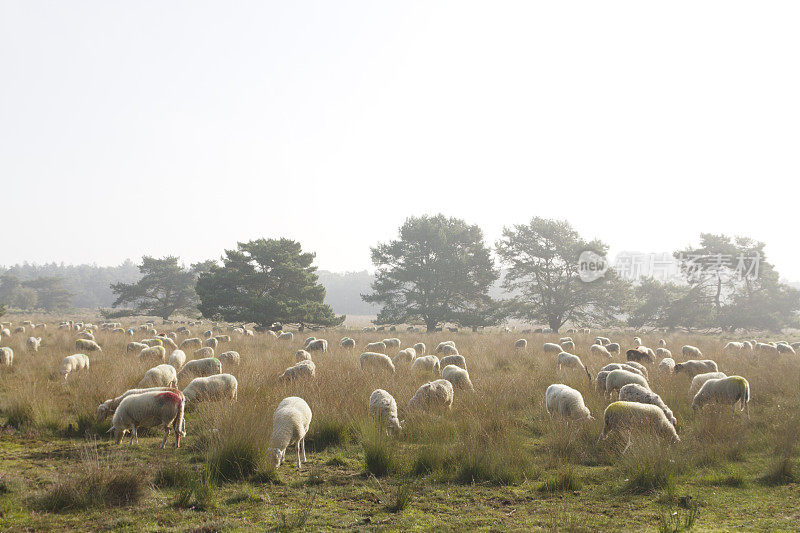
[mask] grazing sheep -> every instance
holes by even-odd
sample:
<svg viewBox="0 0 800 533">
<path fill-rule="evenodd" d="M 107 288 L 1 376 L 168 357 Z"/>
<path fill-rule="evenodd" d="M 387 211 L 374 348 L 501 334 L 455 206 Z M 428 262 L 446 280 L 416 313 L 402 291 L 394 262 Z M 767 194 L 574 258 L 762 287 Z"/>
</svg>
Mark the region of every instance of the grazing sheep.
<svg viewBox="0 0 800 533">
<path fill-rule="evenodd" d="M 209 358 L 214 356 L 214 349 L 210 347 L 203 347 L 198 349 L 193 352 L 194 357 L 199 358 Z"/>
<path fill-rule="evenodd" d="M 632 383 L 637 384 L 649 389 L 649 385 L 644 377 L 639 374 L 628 371 L 628 370 L 619 369 L 617 370 L 613 370 L 607 375 L 605 385 L 606 397 L 610 397 L 615 391 L 617 391 L 625 385 Z"/>
<path fill-rule="evenodd" d="M 143 343 L 137 342 L 131 342 L 127 344 L 126 349 L 126 353 L 135 352 L 140 352 L 143 350 L 148 348 L 148 345 Z"/>
<path fill-rule="evenodd" d="M 458 355 L 448 355 L 440 359 L 440 368 L 445 368 L 443 367 L 450 365 L 454 365 L 466 369 L 466 362 L 464 356 L 456 354 Z"/>
<path fill-rule="evenodd" d="M 778 343 L 776 347 L 779 353 L 787 353 L 796 354 L 795 350 L 789 344 L 785 343 Z"/>
<path fill-rule="evenodd" d="M 285 341 L 289 342 L 293 340 L 293 333 L 291 332 L 282 332 L 278 335 L 277 339 L 283 341 Z"/>
<path fill-rule="evenodd" d="M 777 346 L 770 344 L 757 342 L 754 349 L 758 353 L 774 355 L 778 355 L 778 350 Z"/>
<path fill-rule="evenodd" d="M 690 345 L 684 345 L 681 350 L 684 357 L 700 358 L 702 357 L 702 353 L 700 349 L 694 346 Z"/>
<path fill-rule="evenodd" d="M 147 371 L 138 386 L 138 388 L 161 387 L 177 387 L 177 376 L 176 369 L 172 366 L 168 364 L 163 364 L 152 368 Z"/>
<path fill-rule="evenodd" d="M 178 349 L 178 345 L 173 341 L 173 339 L 168 336 L 163 336 L 158 338 L 162 341 L 162 344 L 166 347 L 168 347 L 173 350 Z"/>
<path fill-rule="evenodd" d="M 413 347 L 417 355 L 417 356 L 421 356 L 425 355 L 426 349 L 426 345 L 421 342 L 417 342 Z"/>
<path fill-rule="evenodd" d="M 619 400 L 655 405 L 659 407 L 673 426 L 676 426 L 677 422 L 672 412 L 669 408 L 663 401 L 660 396 L 649 389 L 638 384 L 631 383 L 623 386 L 619 391 Z"/>
<path fill-rule="evenodd" d="M 626 360 L 641 363 L 655 364 L 655 353 L 651 350 L 642 346 L 635 349 L 630 349 L 626 351 Z"/>
<path fill-rule="evenodd" d="M 5 366 L 12 366 L 13 362 L 13 356 L 14 358 L 13 350 L 9 347 L 0 347 L 0 365 Z"/>
<path fill-rule="evenodd" d="M 307 338 L 306 338 L 304 342 L 303 343 L 304 348 L 305 348 L 312 342 L 316 340 L 316 337 L 312 336 Z"/>
<path fill-rule="evenodd" d="M 41 337 L 29 337 L 26 341 L 26 347 L 29 352 L 38 352 L 39 347 L 41 343 Z"/>
<path fill-rule="evenodd" d="M 76 336 L 76 338 L 84 339 L 89 340 L 95 340 L 95 338 L 93 334 L 89 331 L 80 331 Z"/>
<path fill-rule="evenodd" d="M 690 360 L 675 365 L 674 370 L 675 375 L 681 372 L 686 373 L 689 377 L 691 379 L 698 374 L 710 372 L 715 372 L 719 371 L 717 364 L 712 360 Z"/>
<path fill-rule="evenodd" d="M 621 369 L 629 371 L 634 373 L 639 374 L 646 378 L 647 376 L 640 368 L 633 366 L 627 363 L 610 363 L 601 368 L 600 371 L 607 371 L 609 372 L 614 370 Z"/>
<path fill-rule="evenodd" d="M 1 329 L 0 330 L 0 338 L 4 337 L 6 338 L 11 336 L 11 330 L 10 332 L 9 328 L 3 328 Z"/>
<path fill-rule="evenodd" d="M 316 366 L 314 362 L 310 360 L 303 360 L 288 368 L 279 376 L 279 379 L 285 381 L 291 381 L 298 379 L 314 378 L 316 374 Z"/>
<path fill-rule="evenodd" d="M 186 402 L 198 402 L 228 400 L 237 401 L 238 391 L 238 381 L 232 374 L 219 374 L 214 376 L 199 377 L 192 380 L 183 391 Z"/>
<path fill-rule="evenodd" d="M 664 357 L 660 362 L 657 368 L 659 373 L 671 374 L 674 372 L 675 362 L 671 357 Z"/>
<path fill-rule="evenodd" d="M 24 326 L 19 326 L 15 328 L 14 327 L 13 333 L 15 334 L 19 333 L 24 334 L 26 330 Z"/>
<path fill-rule="evenodd" d="M 180 447 L 180 437 L 185 436 L 184 425 L 184 399 L 182 393 L 176 389 L 147 392 L 127 396 L 120 403 L 116 410 L 112 419 L 112 429 L 116 444 L 121 443 L 126 432 L 131 431 L 131 440 L 129 444 L 138 443 L 137 427 L 164 427 L 164 437 L 159 448 L 163 449 L 168 438 L 171 425 L 176 437 L 176 448 Z"/>
<path fill-rule="evenodd" d="M 666 416 L 661 408 L 656 405 L 623 401 L 616 401 L 607 406 L 604 413 L 604 427 L 598 439 L 598 443 L 605 439 L 609 433 L 615 430 L 620 431 L 624 429 L 628 429 L 628 443 L 623 454 L 631 444 L 631 432 L 635 429 L 653 431 L 673 443 L 680 441 L 674 426 Z"/>
<path fill-rule="evenodd" d="M 223 335 L 218 335 L 215 337 L 219 344 L 220 343 L 226 343 L 231 341 L 231 339 L 230 335 L 225 334 Z"/>
<path fill-rule="evenodd" d="M 153 338 L 151 339 L 143 339 L 140 343 L 144 344 L 149 347 L 158 346 L 163 346 L 163 340 L 160 338 Z"/>
<path fill-rule="evenodd" d="M 320 351 L 325 354 L 328 350 L 328 341 L 324 339 L 315 339 L 306 345 L 306 351 L 311 352 Z"/>
<path fill-rule="evenodd" d="M 179 349 L 175 349 L 170 355 L 168 362 L 171 365 L 177 370 L 180 370 L 186 361 L 186 353 Z"/>
<path fill-rule="evenodd" d="M 611 342 L 609 338 L 599 336 L 595 338 L 594 343 L 594 344 L 598 344 L 604 346 L 608 344 Z"/>
<path fill-rule="evenodd" d="M 621 350 L 619 343 L 610 343 L 605 346 L 609 353 L 613 355 L 619 355 Z"/>
<path fill-rule="evenodd" d="M 640 363 L 635 361 L 627 361 L 622 364 L 626 367 L 632 367 L 638 370 L 638 373 L 642 374 L 646 378 L 648 378 L 648 371 L 646 367 Z"/>
<path fill-rule="evenodd" d="M 373 352 L 366 352 L 361 354 L 360 359 L 360 366 L 363 371 L 396 373 L 395 366 L 390 358 L 385 354 Z"/>
<path fill-rule="evenodd" d="M 523 338 L 524 339 L 519 339 L 514 342 L 514 348 L 520 350 L 525 350 L 527 347 L 527 340 Z"/>
<path fill-rule="evenodd" d="M 385 353 L 387 350 L 385 343 L 381 341 L 376 342 L 368 343 L 365 348 L 365 352 L 380 353 Z"/>
<path fill-rule="evenodd" d="M 700 389 L 705 383 L 707 381 L 711 379 L 721 379 L 727 377 L 726 373 L 720 372 L 709 372 L 695 375 L 692 379 L 689 389 L 688 394 L 690 398 L 694 398 L 694 397 Z"/>
<path fill-rule="evenodd" d="M 212 330 L 207 330 L 203 333 L 203 337 L 207 339 L 212 337 L 214 334 Z"/>
<path fill-rule="evenodd" d="M 445 379 L 438 379 L 420 386 L 409 402 L 408 406 L 410 410 L 418 409 L 429 410 L 449 410 L 452 405 L 454 397 L 454 389 L 452 383 Z"/>
<path fill-rule="evenodd" d="M 301 349 L 296 351 L 295 356 L 295 361 L 297 362 L 305 360 L 312 360 L 311 355 L 308 351 Z"/>
<path fill-rule="evenodd" d="M 455 344 L 453 340 L 449 341 L 444 341 L 439 343 L 433 353 L 434 355 L 442 353 L 443 355 L 458 354 L 457 349 Z"/>
<path fill-rule="evenodd" d="M 412 364 L 411 370 L 414 372 L 423 373 L 433 373 L 438 375 L 440 373 L 441 365 L 439 358 L 434 355 L 429 355 L 421 357 L 417 357 Z"/>
<path fill-rule="evenodd" d="M 87 355 L 83 354 L 76 354 L 67 356 L 61 361 L 60 372 L 63 377 L 64 377 L 65 381 L 70 373 L 76 371 L 89 368 L 89 359 Z"/>
<path fill-rule="evenodd" d="M 146 348 L 140 351 L 138 358 L 140 361 L 153 360 L 160 362 L 164 362 L 166 355 L 166 349 L 162 346 L 154 346 L 152 347 Z"/>
<path fill-rule="evenodd" d="M 737 342 L 733 341 L 729 342 L 724 346 L 723 351 L 728 354 L 738 353 L 739 352 L 746 351 L 746 345 L 742 342 Z"/>
<path fill-rule="evenodd" d="M 741 410 L 746 410 L 748 420 L 750 417 L 749 413 L 750 387 L 748 381 L 744 378 L 740 376 L 731 376 L 719 379 L 711 379 L 705 382 L 693 399 L 692 406 L 693 410 L 701 409 L 706 403 L 713 402 L 723 404 L 730 404 L 734 413 L 737 401 L 741 406 Z"/>
<path fill-rule="evenodd" d="M 584 370 L 589 378 L 590 382 L 592 381 L 591 375 L 588 370 L 588 369 L 578 356 L 564 351 L 558 354 L 557 361 L 557 371 L 560 371 L 562 367 L 565 367 L 573 369 L 580 369 Z"/>
<path fill-rule="evenodd" d="M 77 339 L 75 343 L 76 350 L 81 351 L 89 351 L 87 352 L 97 351 L 101 352 L 102 350 L 100 346 L 95 341 L 84 339 Z"/>
<path fill-rule="evenodd" d="M 567 337 L 563 337 L 559 339 L 559 344 L 561 344 L 565 342 L 573 342 L 573 338 L 568 336 Z"/>
<path fill-rule="evenodd" d="M 220 362 L 226 365 L 232 365 L 239 366 L 241 358 L 239 353 L 236 351 L 227 351 L 216 357 L 220 360 Z"/>
<path fill-rule="evenodd" d="M 396 367 L 400 364 L 402 364 L 410 366 L 413 362 L 416 357 L 416 351 L 412 348 L 408 348 L 399 351 L 392 361 Z"/>
<path fill-rule="evenodd" d="M 187 362 L 177 375 L 179 380 L 183 377 L 189 378 L 200 377 L 206 377 L 208 376 L 222 373 L 222 366 L 220 361 L 216 358 L 213 357 L 194 360 Z"/>
<path fill-rule="evenodd" d="M 345 337 L 341 339 L 340 344 L 341 347 L 347 349 L 354 349 L 356 344 L 355 340 L 351 338 L 347 337 Z"/>
<path fill-rule="evenodd" d="M 202 339 L 195 337 L 193 338 L 188 338 L 184 340 L 180 343 L 179 348 L 185 351 L 190 350 L 198 349 L 202 347 Z"/>
<path fill-rule="evenodd" d="M 672 354 L 670 350 L 666 348 L 660 347 L 655 350 L 655 354 L 656 358 L 662 358 L 660 359 L 668 358 L 672 358 Z"/>
<path fill-rule="evenodd" d="M 667 343 L 664 338 L 660 339 L 659 338 L 658 345 L 661 347 L 666 347 L 667 345 Z"/>
<path fill-rule="evenodd" d="M 605 346 L 597 344 L 592 344 L 589 349 L 591 355 L 596 355 L 608 358 L 612 358 L 611 354 Z"/>
<path fill-rule="evenodd" d="M 557 413 L 566 422 L 573 420 L 578 421 L 589 420 L 593 420 L 590 411 L 585 405 L 583 398 L 580 392 L 564 384 L 552 384 L 547 388 L 545 396 L 547 411 L 551 418 Z"/>
<path fill-rule="evenodd" d="M 633 345 L 634 344 L 638 346 L 642 345 L 643 343 L 641 338 L 637 336 L 638 337 L 634 337 L 633 341 Z"/>
<path fill-rule="evenodd" d="M 550 353 L 557 354 L 563 351 L 563 350 L 560 344 L 552 343 L 543 343 L 543 351 L 545 354 Z"/>
<path fill-rule="evenodd" d="M 97 422 L 100 423 L 108 416 L 113 415 L 122 400 L 128 396 L 146 392 L 172 390 L 172 387 L 152 387 L 154 388 L 138 389 L 131 389 L 119 396 L 115 398 L 107 400 L 98 406 L 97 413 Z"/>
<path fill-rule="evenodd" d="M 219 343 L 217 339 L 213 337 L 205 340 L 203 344 L 205 347 L 209 347 L 213 349 L 217 348 Z"/>
<path fill-rule="evenodd" d="M 574 341 L 570 340 L 562 342 L 559 343 L 562 348 L 562 350 L 566 352 L 570 352 L 575 350 L 575 345 Z"/>
<path fill-rule="evenodd" d="M 288 397 L 280 402 L 273 416 L 273 430 L 267 455 L 270 467 L 277 469 L 284 462 L 286 448 L 295 443 L 297 448 L 297 463 L 298 471 L 301 467 L 301 448 L 302 450 L 302 460 L 306 461 L 304 440 L 309 428 L 312 417 L 312 412 L 309 406 L 301 397 Z"/>
<path fill-rule="evenodd" d="M 606 391 L 606 380 L 611 371 L 612 370 L 599 370 L 595 377 L 595 388 L 597 392 L 605 395 Z"/>
<path fill-rule="evenodd" d="M 442 372 L 442 378 L 450 382 L 454 388 L 464 389 L 474 393 L 474 387 L 472 383 L 467 370 L 458 366 L 450 364 L 443 367 Z"/>
<path fill-rule="evenodd" d="M 382 341 L 385 345 L 387 349 L 390 348 L 399 348 L 401 344 L 400 339 L 396 338 L 391 338 L 387 339 L 383 339 Z"/>
<path fill-rule="evenodd" d="M 369 397 L 368 411 L 373 418 L 377 426 L 388 433 L 390 431 L 395 434 L 399 433 L 402 429 L 400 421 L 398 419 L 398 413 L 396 401 L 392 395 L 383 389 L 375 389 Z"/>
</svg>

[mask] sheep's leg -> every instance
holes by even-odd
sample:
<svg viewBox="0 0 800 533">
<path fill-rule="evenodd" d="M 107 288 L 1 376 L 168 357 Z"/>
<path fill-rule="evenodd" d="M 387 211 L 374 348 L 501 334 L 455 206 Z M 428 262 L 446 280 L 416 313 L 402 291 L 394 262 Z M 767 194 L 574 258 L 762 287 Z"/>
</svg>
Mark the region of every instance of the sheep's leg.
<svg viewBox="0 0 800 533">
<path fill-rule="evenodd" d="M 297 459 L 297 467 L 299 471 L 301 468 L 300 448 L 300 441 L 298 441 L 296 445 Z"/>
<path fill-rule="evenodd" d="M 166 441 L 167 441 L 169 435 L 170 429 L 168 425 L 165 425 L 164 430 L 164 437 L 160 445 L 160 449 L 164 449 Z"/>
<path fill-rule="evenodd" d="M 628 434 L 628 442 L 626 446 L 623 450 L 622 453 L 624 455 L 630 447 L 632 445 L 632 441 L 631 436 L 632 435 Z"/>
<path fill-rule="evenodd" d="M 746 410 L 747 419 L 750 420 L 749 406 L 749 402 L 744 402 L 745 412 Z"/>
<path fill-rule="evenodd" d="M 307 461 L 305 450 L 305 438 L 301 439 L 302 447 L 302 461 L 305 462 Z M 387 434 L 388 436 L 388 431 Z"/>
</svg>

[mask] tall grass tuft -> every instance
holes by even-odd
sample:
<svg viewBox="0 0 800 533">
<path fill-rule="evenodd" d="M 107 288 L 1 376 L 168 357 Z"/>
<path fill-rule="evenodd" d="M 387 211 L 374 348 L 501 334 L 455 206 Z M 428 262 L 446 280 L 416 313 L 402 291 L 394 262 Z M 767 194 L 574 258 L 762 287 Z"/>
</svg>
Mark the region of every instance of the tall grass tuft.
<svg viewBox="0 0 800 533">
<path fill-rule="evenodd" d="M 386 436 L 382 432 L 372 428 L 365 428 L 362 445 L 363 447 L 365 467 L 366 472 L 378 477 L 400 473 L 401 469 L 401 464 L 394 445 L 390 438 Z"/>
</svg>

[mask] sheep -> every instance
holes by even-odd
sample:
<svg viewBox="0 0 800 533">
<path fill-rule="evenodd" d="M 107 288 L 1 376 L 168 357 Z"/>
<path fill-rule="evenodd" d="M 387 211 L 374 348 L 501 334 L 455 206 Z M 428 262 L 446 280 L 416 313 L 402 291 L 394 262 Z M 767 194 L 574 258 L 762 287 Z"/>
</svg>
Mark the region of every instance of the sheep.
<svg viewBox="0 0 800 533">
<path fill-rule="evenodd" d="M 38 352 L 39 347 L 41 343 L 41 337 L 29 337 L 26 341 L 26 347 L 29 352 Z"/>
<path fill-rule="evenodd" d="M 137 358 L 141 361 L 152 359 L 161 362 L 165 361 L 166 355 L 166 349 L 162 346 L 155 346 L 147 348 L 140 351 Z"/>
<path fill-rule="evenodd" d="M 215 336 L 216 340 L 220 343 L 227 343 L 231 341 L 231 339 L 230 335 L 224 334 L 226 335 L 219 335 Z"/>
<path fill-rule="evenodd" d="M 675 365 L 674 369 L 674 373 L 677 374 L 684 371 L 689 377 L 691 379 L 698 374 L 710 372 L 715 372 L 719 371 L 717 364 L 712 360 L 690 360 Z"/>
<path fill-rule="evenodd" d="M 623 386 L 619 391 L 619 400 L 655 405 L 659 407 L 673 426 L 676 427 L 677 422 L 672 412 L 669 408 L 663 401 L 660 396 L 649 389 L 638 384 L 631 383 Z"/>
<path fill-rule="evenodd" d="M 126 349 L 126 353 L 135 352 L 141 352 L 141 350 L 148 348 L 148 345 L 138 342 L 131 342 L 127 344 Z"/>
<path fill-rule="evenodd" d="M 217 348 L 219 343 L 217 339 L 213 337 L 206 339 L 203 343 L 204 347 L 209 347 L 213 349 Z"/>
<path fill-rule="evenodd" d="M 89 331 L 82 331 L 77 334 L 76 337 L 77 338 L 89 340 L 95 340 L 95 338 L 93 334 Z"/>
<path fill-rule="evenodd" d="M 364 371 L 379 372 L 385 372 L 394 374 L 396 371 L 395 366 L 391 359 L 385 354 L 373 352 L 366 352 L 361 354 L 359 361 L 361 369 Z"/>
<path fill-rule="evenodd" d="M 387 350 L 385 343 L 381 341 L 376 342 L 368 343 L 365 348 L 365 352 L 380 353 L 385 353 Z"/>
<path fill-rule="evenodd" d="M 527 347 L 527 340 L 523 338 L 519 339 L 514 342 L 514 348 L 520 350 L 525 350 Z"/>
<path fill-rule="evenodd" d="M 179 348 L 183 350 L 197 349 L 202 347 L 202 339 L 195 337 L 191 338 L 187 338 L 180 343 Z"/>
<path fill-rule="evenodd" d="M 638 373 L 642 374 L 646 378 L 648 378 L 648 371 L 646 367 L 640 363 L 635 361 L 627 361 L 623 363 L 624 367 L 632 367 L 638 370 Z"/>
<path fill-rule="evenodd" d="M 303 360 L 288 368 L 279 376 L 279 379 L 283 381 L 292 381 L 296 379 L 314 378 L 316 374 L 316 366 L 314 362 L 310 360 Z"/>
<path fill-rule="evenodd" d="M 26 330 L 24 326 L 19 326 L 15 328 L 14 327 L 13 333 L 15 334 L 19 333 L 24 334 Z"/>
<path fill-rule="evenodd" d="M 178 349 L 178 345 L 171 338 L 167 336 L 158 337 L 162 342 L 163 345 L 172 349 L 173 350 Z"/>
<path fill-rule="evenodd" d="M 278 335 L 275 331 L 270 329 L 271 330 L 267 330 L 267 334 L 275 339 L 277 339 Z"/>
<path fill-rule="evenodd" d="M 460 355 L 448 355 L 440 359 L 440 368 L 445 368 L 443 367 L 450 365 L 454 365 L 466 369 L 466 364 L 464 356 Z"/>
<path fill-rule="evenodd" d="M 573 420 L 578 421 L 593 420 L 590 411 L 586 406 L 580 392 L 564 384 L 551 384 L 546 390 L 545 399 L 546 409 L 552 420 L 553 415 L 557 414 L 567 423 Z"/>
<path fill-rule="evenodd" d="M 297 468 L 301 470 L 301 448 L 302 450 L 302 460 L 306 462 L 305 446 L 304 441 L 312 419 L 312 412 L 309 406 L 301 397 L 288 397 L 280 402 L 273 416 L 273 430 L 270 442 L 270 447 L 267 452 L 268 465 L 275 469 L 279 468 L 284 459 L 286 448 L 292 444 L 296 444 L 297 450 Z"/>
<path fill-rule="evenodd" d="M 158 346 L 163 346 L 164 342 L 161 338 L 153 338 L 151 339 L 143 339 L 140 343 L 144 344 L 149 347 Z"/>
<path fill-rule="evenodd" d="M 5 337 L 7 337 L 6 338 L 11 336 L 11 331 L 8 329 L 10 328 L 4 328 L 0 329 L 0 338 Z"/>
<path fill-rule="evenodd" d="M 347 337 L 345 337 L 341 339 L 340 344 L 341 347 L 347 349 L 351 350 L 351 349 L 355 348 L 356 343 L 354 339 Z"/>
<path fill-rule="evenodd" d="M 608 405 L 604 412 L 604 424 L 603 429 L 598 439 L 598 443 L 607 438 L 608 434 L 615 430 L 619 431 L 623 429 L 628 429 L 628 443 L 623 452 L 627 451 L 632 442 L 630 432 L 634 429 L 651 430 L 673 443 L 681 441 L 674 426 L 667 418 L 662 409 L 656 405 L 624 401 L 617 401 Z"/>
<path fill-rule="evenodd" d="M 414 372 L 423 373 L 434 373 L 438 375 L 440 373 L 441 365 L 439 358 L 434 355 L 429 355 L 421 357 L 417 357 L 412 364 L 411 370 Z"/>
<path fill-rule="evenodd" d="M 302 349 L 295 351 L 295 362 L 297 362 L 305 360 L 311 360 L 311 354 L 307 351 L 303 349 Z"/>
<path fill-rule="evenodd" d="M 633 366 L 627 363 L 610 363 L 601 368 L 600 371 L 609 371 L 620 369 L 626 370 L 634 373 L 639 374 L 646 378 L 648 377 L 640 368 Z"/>
<path fill-rule="evenodd" d="M 392 395 L 383 389 L 376 389 L 371 394 L 369 399 L 368 410 L 374 420 L 376 425 L 387 433 L 390 431 L 395 434 L 399 433 L 402 429 L 401 423 L 398 419 L 398 414 L 396 401 Z"/>
<path fill-rule="evenodd" d="M 561 345 L 554 343 L 548 343 L 543 343 L 543 351 L 545 354 L 550 353 L 557 354 L 563 351 Z"/>
<path fill-rule="evenodd" d="M 732 354 L 741 352 L 746 350 L 745 344 L 742 342 L 737 342 L 733 341 L 729 342 L 724 346 L 723 351 L 728 354 Z"/>
<path fill-rule="evenodd" d="M 645 378 L 639 374 L 631 372 L 627 370 L 617 369 L 610 372 L 606 378 L 605 385 L 605 396 L 609 397 L 625 385 L 631 383 L 638 384 L 648 389 L 650 388 Z"/>
<path fill-rule="evenodd" d="M 619 343 L 610 343 L 605 346 L 609 353 L 613 355 L 619 355 L 621 350 Z"/>
<path fill-rule="evenodd" d="M 650 364 L 655 364 L 655 353 L 648 348 L 641 346 L 635 349 L 630 349 L 626 351 L 626 361 L 644 362 Z"/>
<path fill-rule="evenodd" d="M 611 342 L 609 338 L 599 336 L 595 338 L 594 343 L 595 344 L 603 345 L 604 346 L 610 343 Z"/>
<path fill-rule="evenodd" d="M 308 348 L 306 347 L 312 342 L 316 340 L 316 337 L 312 336 L 307 338 L 306 338 L 304 342 L 303 343 L 304 348 Z"/>
<path fill-rule="evenodd" d="M 668 358 L 672 358 L 672 354 L 670 350 L 666 348 L 660 347 L 655 350 L 655 354 L 656 358 L 662 358 L 660 359 Z"/>
<path fill-rule="evenodd" d="M 101 352 L 102 350 L 97 342 L 85 339 L 77 339 L 75 343 L 76 349 L 78 351 L 89 351 L 87 352 L 97 351 Z"/>
<path fill-rule="evenodd" d="M 130 395 L 123 399 L 115 411 L 112 420 L 112 427 L 110 431 L 114 431 L 114 439 L 117 444 L 121 443 L 126 432 L 131 431 L 131 446 L 134 441 L 138 444 L 137 427 L 164 427 L 164 437 L 160 445 L 163 450 L 168 437 L 171 425 L 176 437 L 176 448 L 180 448 L 180 437 L 185 436 L 184 425 L 184 399 L 182 394 L 177 388 L 164 391 L 153 391 Z"/>
<path fill-rule="evenodd" d="M 563 351 L 570 352 L 575 350 L 575 345 L 574 341 L 570 340 L 562 342 L 559 343 L 562 348 Z"/>
<path fill-rule="evenodd" d="M 754 350 L 759 353 L 770 354 L 775 355 L 779 354 L 777 346 L 772 345 L 770 344 L 757 342 L 755 346 Z"/>
<path fill-rule="evenodd" d="M 711 379 L 721 379 L 727 377 L 726 373 L 720 372 L 708 372 L 706 373 L 698 374 L 693 377 L 689 389 L 688 394 L 690 398 L 693 398 L 703 385 L 707 381 Z"/>
<path fill-rule="evenodd" d="M 183 377 L 187 377 L 191 378 L 196 377 L 206 377 L 208 376 L 222 373 L 222 366 L 220 361 L 216 358 L 204 358 L 187 362 L 177 375 L 179 380 Z"/>
<path fill-rule="evenodd" d="M 458 355 L 458 350 L 454 345 L 448 344 L 446 344 L 441 347 L 441 350 L 437 353 L 439 353 L 446 356 L 449 355 Z"/>
<path fill-rule="evenodd" d="M 796 351 L 800 350 L 800 342 L 794 342 L 789 345 Z M 753 347 L 749 348 L 752 349 L 752 348 Z"/>
<path fill-rule="evenodd" d="M 657 368 L 659 373 L 666 374 L 671 374 L 674 372 L 675 362 L 671 357 L 664 357 L 660 362 Z"/>
<path fill-rule="evenodd" d="M 700 349 L 694 346 L 690 345 L 684 345 L 681 350 L 683 357 L 702 358 L 702 353 Z"/>
<path fill-rule="evenodd" d="M 796 354 L 796 353 L 793 347 L 786 343 L 778 343 L 776 347 L 779 353 L 787 353 Z"/>
<path fill-rule="evenodd" d="M 220 362 L 226 365 L 232 365 L 239 366 L 241 358 L 239 353 L 236 351 L 227 351 L 216 357 L 220 360 Z"/>
<path fill-rule="evenodd" d="M 440 353 L 444 353 L 445 355 L 449 355 L 451 353 L 445 353 L 445 347 L 448 346 L 451 348 L 456 350 L 455 353 L 457 353 L 457 349 L 455 344 L 452 340 L 450 341 L 444 341 L 439 343 L 433 353 L 435 355 Z"/>
<path fill-rule="evenodd" d="M 13 356 L 14 358 L 13 350 L 9 347 L 0 347 L 0 365 L 5 366 L 12 366 L 13 362 Z"/>
<path fill-rule="evenodd" d="M 662 338 L 663 339 L 659 339 L 658 344 L 661 347 L 666 347 L 667 345 L 667 344 L 666 340 Z"/>
<path fill-rule="evenodd" d="M 416 357 L 416 351 L 412 348 L 407 348 L 403 350 L 400 350 L 397 354 L 393 359 L 393 363 L 396 367 L 401 363 L 410 367 Z"/>
<path fill-rule="evenodd" d="M 705 382 L 693 399 L 692 407 L 695 412 L 706 404 L 710 402 L 725 404 L 731 404 L 732 412 L 735 413 L 736 402 L 740 403 L 742 411 L 746 410 L 747 418 L 750 418 L 749 410 L 750 392 L 750 387 L 748 382 L 744 377 L 738 376 L 732 376 L 719 379 L 711 379 Z"/>
<path fill-rule="evenodd" d="M 140 388 L 144 388 L 161 386 L 168 387 L 177 387 L 177 376 L 176 369 L 172 366 L 168 364 L 163 364 L 152 368 L 147 371 L 137 387 Z"/>
<path fill-rule="evenodd" d="M 592 381 L 591 375 L 585 365 L 578 356 L 565 351 L 558 354 L 557 361 L 557 371 L 560 371 L 562 367 L 566 367 L 574 369 L 583 369 L 589 378 L 590 382 Z"/>
<path fill-rule="evenodd" d="M 173 366 L 176 370 L 180 370 L 186 361 L 186 353 L 179 349 L 175 349 L 171 354 L 169 358 L 169 364 Z"/>
<path fill-rule="evenodd" d="M 311 352 L 316 351 L 320 351 L 325 354 L 328 350 L 328 341 L 324 339 L 316 339 L 306 345 L 306 351 Z"/>
<path fill-rule="evenodd" d="M 60 372 L 63 377 L 66 380 L 71 372 L 89 368 L 89 358 L 84 354 L 72 354 L 74 355 L 67 356 L 61 361 Z"/>
<path fill-rule="evenodd" d="M 214 357 L 214 349 L 211 347 L 203 347 L 198 349 L 193 352 L 193 356 L 197 358 L 207 358 Z"/>
<path fill-rule="evenodd" d="M 450 382 L 454 388 L 464 389 L 474 393 L 474 387 L 472 383 L 467 370 L 452 364 L 443 367 L 442 372 L 442 378 Z"/>
<path fill-rule="evenodd" d="M 611 370 L 599 370 L 595 377 L 595 388 L 598 393 L 603 393 L 605 396 L 606 388 L 606 381 L 608 374 L 610 374 Z"/>
<path fill-rule="evenodd" d="M 634 344 L 638 346 L 642 345 L 643 343 L 640 337 L 636 336 L 638 337 L 634 337 L 633 341 L 633 345 Z"/>
<path fill-rule="evenodd" d="M 183 391 L 186 402 L 195 402 L 229 400 L 237 401 L 238 397 L 238 381 L 232 374 L 218 374 L 211 376 L 194 378 Z"/>
<path fill-rule="evenodd" d="M 425 355 L 426 349 L 426 345 L 421 342 L 417 342 L 413 347 L 417 355 L 417 356 L 421 356 Z"/>
<path fill-rule="evenodd" d="M 283 341 L 291 342 L 293 339 L 293 333 L 291 332 L 282 332 L 278 335 L 277 339 Z"/>
<path fill-rule="evenodd" d="M 209 329 L 210 330 L 206 330 L 203 334 L 203 337 L 207 339 L 212 337 L 214 335 L 213 331 Z"/>
<path fill-rule="evenodd" d="M 449 410 L 452 405 L 454 397 L 454 389 L 452 383 L 445 379 L 438 379 L 420 386 L 409 402 L 408 407 L 411 410 L 419 409 L 428 410 Z"/>
<path fill-rule="evenodd" d="M 567 337 L 563 337 L 559 339 L 559 344 L 561 344 L 567 342 L 574 342 L 573 338 L 568 336 Z"/>
<path fill-rule="evenodd" d="M 387 339 L 383 339 L 382 341 L 385 345 L 387 349 L 390 348 L 399 348 L 401 344 L 400 339 L 396 338 L 391 338 Z"/>
<path fill-rule="evenodd" d="M 612 358 L 611 354 L 605 346 L 597 344 L 592 344 L 589 349 L 590 355 L 597 355 L 602 356 L 608 358 Z"/>
</svg>

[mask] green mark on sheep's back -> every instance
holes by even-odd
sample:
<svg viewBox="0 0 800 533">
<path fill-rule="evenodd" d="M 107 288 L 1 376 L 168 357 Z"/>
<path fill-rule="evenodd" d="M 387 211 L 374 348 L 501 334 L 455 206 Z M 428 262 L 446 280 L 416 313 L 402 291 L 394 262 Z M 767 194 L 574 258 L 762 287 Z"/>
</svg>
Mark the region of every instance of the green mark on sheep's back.
<svg viewBox="0 0 800 533">
<path fill-rule="evenodd" d="M 749 385 L 746 379 L 740 376 L 732 376 L 728 378 L 730 381 L 739 383 L 742 387 L 748 386 Z"/>
</svg>

